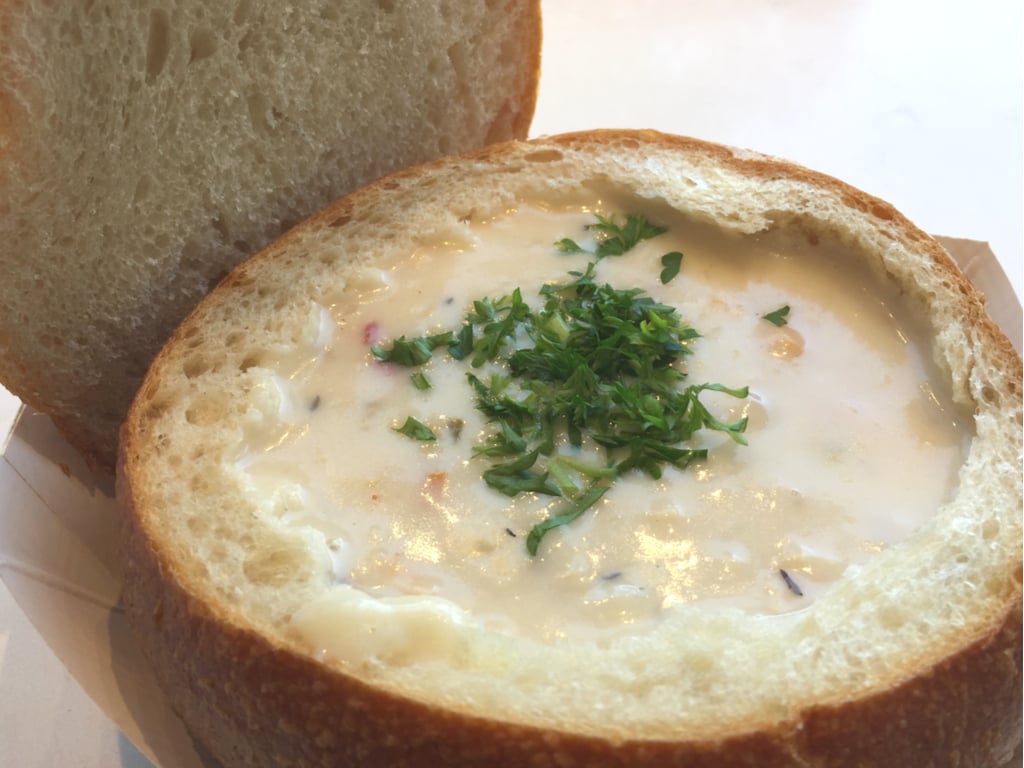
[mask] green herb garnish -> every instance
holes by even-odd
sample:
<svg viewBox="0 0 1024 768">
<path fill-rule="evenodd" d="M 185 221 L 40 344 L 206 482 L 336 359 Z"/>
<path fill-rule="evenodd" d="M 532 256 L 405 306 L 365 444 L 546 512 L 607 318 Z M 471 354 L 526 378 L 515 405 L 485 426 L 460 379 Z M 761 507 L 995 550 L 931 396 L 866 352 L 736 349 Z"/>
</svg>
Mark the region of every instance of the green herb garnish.
<svg viewBox="0 0 1024 768">
<path fill-rule="evenodd" d="M 416 389 L 422 391 L 428 390 L 431 388 L 431 384 L 426 375 L 418 371 L 411 374 L 410 379 Z"/>
<path fill-rule="evenodd" d="M 452 343 L 448 347 L 449 354 L 456 360 L 461 360 L 468 356 L 472 353 L 474 344 L 473 333 L 473 326 L 468 323 L 464 324 Z"/>
<path fill-rule="evenodd" d="M 666 284 L 674 278 L 679 272 L 681 265 L 682 257 L 682 253 L 675 251 L 662 255 L 661 260 L 663 268 L 660 274 L 660 279 L 662 284 Z"/>
<path fill-rule="evenodd" d="M 629 251 L 642 240 L 653 238 L 667 231 L 665 227 L 652 224 L 644 216 L 629 214 L 621 224 L 613 216 L 605 217 L 597 215 L 597 222 L 587 227 L 598 232 L 597 244 L 594 254 L 599 260 L 609 256 L 619 256 Z M 588 252 L 575 241 L 569 238 L 564 238 L 554 243 L 560 252 L 568 254 Z"/>
<path fill-rule="evenodd" d="M 547 532 L 574 520 L 599 501 L 619 476 L 636 470 L 658 479 L 666 466 L 684 467 L 707 456 L 707 449 L 690 447 L 689 442 L 699 429 L 722 431 L 739 444 L 745 444 L 746 419 L 728 423 L 715 418 L 699 398 L 708 391 L 746 398 L 747 388 L 731 388 L 715 383 L 686 385 L 682 362 L 698 333 L 682 321 L 675 308 L 658 302 L 640 289 L 619 289 L 595 279 L 596 261 L 589 262 L 584 271 L 570 271 L 571 281 L 541 287 L 538 308 L 525 303 L 518 288 L 509 295 L 475 300 L 459 331 L 395 342 L 391 349 L 373 348 L 378 359 L 416 366 L 427 362 L 436 348 L 447 347 L 450 356 L 486 373 L 466 372 L 478 409 L 493 427 L 485 439 L 474 448 L 474 456 L 490 464 L 481 474 L 488 486 L 510 497 L 532 492 L 565 500 L 530 531 L 525 544 L 533 556 Z M 622 223 L 601 216 L 593 226 L 602 236 L 593 255 L 598 259 L 625 253 L 638 242 L 666 231 L 632 214 Z M 674 251 L 662 257 L 661 281 L 665 283 L 677 276 L 683 255 Z M 564 253 L 586 252 L 573 241 L 565 238 L 554 245 Z M 434 439 L 431 431 L 417 422 L 408 429 L 419 439 Z"/>
<path fill-rule="evenodd" d="M 561 252 L 567 254 L 582 253 L 586 252 L 580 245 L 570 238 L 563 238 L 555 243 L 556 248 Z"/>
<path fill-rule="evenodd" d="M 790 306 L 787 304 L 771 312 L 762 315 L 762 319 L 766 320 L 778 327 L 786 326 L 788 322 L 788 316 L 790 312 Z"/>
<path fill-rule="evenodd" d="M 371 352 L 381 361 L 394 363 L 405 366 L 412 366 L 421 365 L 430 360 L 434 349 L 452 344 L 455 336 L 449 331 L 438 334 L 423 336 L 408 340 L 403 336 L 393 342 L 391 347 L 386 350 L 379 346 L 375 345 L 371 347 Z"/>
<path fill-rule="evenodd" d="M 597 230 L 602 236 L 597 245 L 596 255 L 599 259 L 609 256 L 617 256 L 626 253 L 642 240 L 652 238 L 664 233 L 668 229 L 650 223 L 645 217 L 631 214 L 626 216 L 625 222 L 621 225 L 616 222 L 613 216 L 607 218 L 597 215 L 598 223 L 590 225 L 591 229 Z"/>
<path fill-rule="evenodd" d="M 436 441 L 436 436 L 431 429 L 413 417 L 409 416 L 401 427 L 393 428 L 398 432 L 412 439 L 423 442 Z"/>
<path fill-rule="evenodd" d="M 498 491 L 512 497 L 522 492 L 532 492 L 555 496 L 561 495 L 560 489 L 548 481 L 548 472 L 533 470 L 539 457 L 539 448 L 508 462 L 495 464 L 483 472 L 483 478 L 488 485 Z"/>
<path fill-rule="evenodd" d="M 574 500 L 559 514 L 551 516 L 533 527 L 528 535 L 526 544 L 528 552 L 535 556 L 538 550 L 541 540 L 548 531 L 569 523 L 575 520 L 600 499 L 607 490 L 607 486 L 594 485 L 586 492 Z"/>
</svg>

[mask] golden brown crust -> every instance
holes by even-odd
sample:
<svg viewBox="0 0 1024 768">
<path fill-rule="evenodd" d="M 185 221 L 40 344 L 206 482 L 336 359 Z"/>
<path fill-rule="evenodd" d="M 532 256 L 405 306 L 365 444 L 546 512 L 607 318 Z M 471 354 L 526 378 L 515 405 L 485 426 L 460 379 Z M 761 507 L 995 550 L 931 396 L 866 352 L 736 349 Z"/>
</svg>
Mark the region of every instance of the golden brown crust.
<svg viewBox="0 0 1024 768">
<path fill-rule="evenodd" d="M 972 624 L 975 629 L 949 647 L 932 648 L 915 660 L 895 659 L 890 675 L 862 686 L 860 694 L 814 704 L 769 725 L 734 721 L 697 733 L 679 733 L 677 739 L 613 739 L 606 735 L 567 732 L 503 721 L 499 713 L 462 713 L 376 687 L 266 637 L 228 605 L 207 599 L 203 586 L 181 568 L 138 500 L 144 498 L 144 418 L 134 410 L 122 434 L 118 495 L 125 509 L 126 572 L 124 600 L 141 644 L 175 704 L 198 737 L 227 765 L 368 766 L 617 766 L 819 766 L 993 766 L 1009 759 L 1021 739 L 1021 565 L 1001 580 L 1001 605 Z M 1020 417 L 1021 361 L 985 313 L 980 295 L 958 271 L 943 249 L 887 204 L 831 178 L 781 161 L 694 140 L 649 132 L 603 131 L 565 135 L 526 144 L 498 145 L 467 156 L 393 174 L 333 204 L 223 281 L 224 290 L 250 282 L 263 262 L 299 243 L 305 230 L 346 225 L 368 201 L 430 174 L 430 170 L 465 163 L 520 163 L 533 152 L 548 153 L 564 148 L 617 152 L 643 151 L 651 147 L 702 155 L 765 185 L 788 178 L 837 193 L 846 205 L 870 215 L 896 239 L 909 243 L 941 274 L 946 289 L 957 295 L 978 367 L 1007 374 L 1000 390 L 980 387 L 979 397 L 991 408 L 1016 400 L 1008 411 Z M 185 340 L 190 324 L 201 321 L 202 307 L 171 340 L 169 348 Z M 148 399 L 145 387 L 138 402 Z"/>
<path fill-rule="evenodd" d="M 807 712 L 802 723 L 799 752 L 812 765 L 852 767 L 890 765 L 972 766 L 979 768 L 1003 764 L 1021 742 L 1021 610 L 1019 589 L 991 630 L 946 659 L 891 688 L 858 701 L 818 708 Z"/>
</svg>

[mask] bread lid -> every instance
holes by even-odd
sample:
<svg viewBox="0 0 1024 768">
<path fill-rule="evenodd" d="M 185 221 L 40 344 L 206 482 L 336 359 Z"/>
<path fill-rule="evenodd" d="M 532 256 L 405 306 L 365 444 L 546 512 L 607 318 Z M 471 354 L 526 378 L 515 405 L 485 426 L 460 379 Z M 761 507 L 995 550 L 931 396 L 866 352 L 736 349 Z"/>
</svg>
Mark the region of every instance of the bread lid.
<svg viewBox="0 0 1024 768">
<path fill-rule="evenodd" d="M 54 8 L 8 4 L 0 8 L 0 236 L 0 305 L 0 382 L 25 403 L 52 416 L 66 438 L 98 467 L 112 471 L 116 458 L 117 431 L 150 361 L 178 323 L 231 267 L 331 200 L 392 170 L 495 141 L 525 137 L 533 114 L 539 70 L 540 14 L 537 0 L 510 0 L 488 4 L 360 2 L 283 4 L 258 0 L 230 5 L 180 1 L 171 9 L 64 4 Z"/>
<path fill-rule="evenodd" d="M 392 175 L 333 204 L 236 270 L 187 318 L 155 361 L 123 427 L 118 496 L 127 514 L 125 602 L 143 647 L 190 729 L 227 765 L 301 764 L 584 765 L 765 765 L 922 763 L 988 765 L 1007 759 L 1020 740 L 1021 362 L 984 310 L 981 298 L 938 245 L 887 204 L 833 179 L 759 154 L 651 132 L 598 131 L 510 143 Z M 395 662 L 318 658 L 290 625 L 294 615 L 336 581 L 329 562 L 312 556 L 316 545 L 282 533 L 246 501 L 226 466 L 235 460 L 249 420 L 280 405 L 264 386 L 267 356 L 302 347 L 321 332 L 316 309 L 342 294 L 359 267 L 443 238 L 466 219 L 481 219 L 534 202 L 562 201 L 571 195 L 607 194 L 679 212 L 689 220 L 746 239 L 792 230 L 819 250 L 846 252 L 895 289 L 929 330 L 932 357 L 957 404 L 973 414 L 973 431 L 953 497 L 902 541 L 847 571 L 808 608 L 766 622 L 743 611 L 679 611 L 660 629 L 603 642 L 544 643 L 475 627 L 456 627 L 459 652 Z M 275 578 L 252 578 L 253 555 L 283 565 Z"/>
</svg>

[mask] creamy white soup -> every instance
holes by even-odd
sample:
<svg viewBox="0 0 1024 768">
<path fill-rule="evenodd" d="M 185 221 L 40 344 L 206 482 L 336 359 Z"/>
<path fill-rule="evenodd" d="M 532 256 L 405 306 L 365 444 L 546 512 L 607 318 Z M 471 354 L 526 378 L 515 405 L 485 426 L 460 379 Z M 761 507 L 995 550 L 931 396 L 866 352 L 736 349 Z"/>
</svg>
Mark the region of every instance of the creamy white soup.
<svg viewBox="0 0 1024 768">
<path fill-rule="evenodd" d="M 283 521 L 318 531 L 332 554 L 334 588 L 292 618 L 296 630 L 326 654 L 346 654 L 346 625 L 369 622 L 386 645 L 388 632 L 417 636 L 417 654 L 448 641 L 448 626 L 465 623 L 548 642 L 640 632 L 681 607 L 734 608 L 764 617 L 806 608 L 849 568 L 907 537 L 952 495 L 966 444 L 969 421 L 954 408 L 932 369 L 927 348 L 894 291 L 827 245 L 773 236 L 739 238 L 653 212 L 648 218 L 668 229 L 619 255 L 596 259 L 595 213 L 619 218 L 639 211 L 537 205 L 466 223 L 460 237 L 427 244 L 401 260 L 362 269 L 322 312 L 321 343 L 280 361 L 272 380 L 283 402 L 278 423 L 251 429 L 238 463 L 253 499 Z M 590 262 L 595 283 L 636 290 L 676 310 L 683 324 L 697 331 L 678 367 L 687 373 L 680 386 L 714 382 L 747 395 L 702 391 L 699 399 L 721 423 L 747 422 L 740 441 L 721 431 L 700 429 L 684 447 L 708 453 L 683 468 L 665 464 L 656 478 L 638 468 L 604 480 L 601 497 L 570 522 L 547 529 L 532 555 L 526 544 L 532 528 L 567 507 L 572 498 L 528 491 L 509 497 L 482 479 L 494 460 L 477 454 L 497 428 L 476 406 L 477 394 L 467 376 L 507 375 L 495 362 L 475 369 L 440 346 L 422 366 L 407 366 L 379 359 L 395 341 L 459 330 L 475 300 L 519 292 L 535 312 L 545 303 L 540 288 L 572 281 Z M 589 466 L 608 466 L 608 451 L 588 438 L 575 447 L 557 430 L 558 450 Z M 663 273 L 665 253 L 682 253 L 677 272 Z M 554 244 L 569 237 L 585 252 L 568 254 Z M 419 424 L 433 437 L 423 440 L 401 426 Z M 521 332 L 510 342 L 519 348 L 531 343 Z M 590 479 L 571 474 L 582 493 Z"/>
</svg>

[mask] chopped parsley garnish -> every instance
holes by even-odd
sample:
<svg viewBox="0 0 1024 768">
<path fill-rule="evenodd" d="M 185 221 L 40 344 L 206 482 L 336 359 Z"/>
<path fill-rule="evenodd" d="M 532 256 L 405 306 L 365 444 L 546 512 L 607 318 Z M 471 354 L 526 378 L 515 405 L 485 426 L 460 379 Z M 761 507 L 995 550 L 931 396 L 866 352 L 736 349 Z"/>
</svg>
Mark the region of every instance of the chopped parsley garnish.
<svg viewBox="0 0 1024 768">
<path fill-rule="evenodd" d="M 431 429 L 413 417 L 409 416 L 401 427 L 394 428 L 396 431 L 412 439 L 423 442 L 436 441 L 436 436 Z"/>
<path fill-rule="evenodd" d="M 589 253 L 597 258 L 582 271 L 570 272 L 571 281 L 541 287 L 538 307 L 526 303 L 519 288 L 505 296 L 475 300 L 459 330 L 410 340 L 401 337 L 388 349 L 373 346 L 373 352 L 380 360 L 418 367 L 431 358 L 434 350 L 445 346 L 450 356 L 481 372 L 466 372 L 478 409 L 493 427 L 487 437 L 474 448 L 474 456 L 489 463 L 481 476 L 490 487 L 510 497 L 529 492 L 563 499 L 549 517 L 533 527 L 525 541 L 530 555 L 535 555 L 546 532 L 571 522 L 595 505 L 620 476 L 637 470 L 658 479 L 666 466 L 684 467 L 707 456 L 707 449 L 690 447 L 690 440 L 701 428 L 724 432 L 737 443 L 745 444 L 746 418 L 730 423 L 717 419 L 700 400 L 701 392 L 720 392 L 740 399 L 748 396 L 747 388 L 730 388 L 716 383 L 688 384 L 681 364 L 698 333 L 683 322 L 675 308 L 658 302 L 639 288 L 619 289 L 595 279 L 596 260 L 625 253 L 639 242 L 667 231 L 638 216 L 628 215 L 622 224 L 601 216 L 593 226 L 601 235 L 595 251 L 590 253 L 568 238 L 554 244 L 563 253 Z M 674 251 L 661 257 L 663 284 L 677 276 L 683 255 Z M 435 439 L 431 430 L 410 418 L 399 431 L 421 440 Z"/>
<path fill-rule="evenodd" d="M 598 232 L 596 249 L 593 253 L 599 260 L 609 256 L 619 256 L 629 251 L 642 240 L 653 238 L 667 231 L 667 228 L 652 224 L 644 216 L 629 214 L 621 225 L 612 216 L 606 217 L 596 214 L 597 222 L 588 227 Z M 572 239 L 565 238 L 554 243 L 562 253 L 583 253 L 588 252 Z"/>
<path fill-rule="evenodd" d="M 661 260 L 663 268 L 660 274 L 660 279 L 663 284 L 667 284 L 678 274 L 681 266 L 682 257 L 682 253 L 675 251 L 662 255 Z"/>
<path fill-rule="evenodd" d="M 573 240 L 568 238 L 563 238 L 555 243 L 556 248 L 563 253 L 570 254 L 587 252 L 580 245 Z"/>
<path fill-rule="evenodd" d="M 763 320 L 764 319 L 780 328 L 788 324 L 788 316 L 790 312 L 790 306 L 787 304 L 771 312 L 762 315 Z"/>
<path fill-rule="evenodd" d="M 391 362 L 405 366 L 412 366 L 421 365 L 430 360 L 434 349 L 452 344 L 455 337 L 449 332 L 419 337 L 408 341 L 404 336 L 393 342 L 391 348 L 386 351 L 376 344 L 371 347 L 371 352 L 379 359 L 385 362 Z"/>
<path fill-rule="evenodd" d="M 527 550 L 532 555 L 536 555 L 541 540 L 548 531 L 573 521 L 599 500 L 602 495 L 607 491 L 608 487 L 601 485 L 594 485 L 584 493 L 572 500 L 559 514 L 549 517 L 532 528 L 527 538 Z"/>
</svg>

